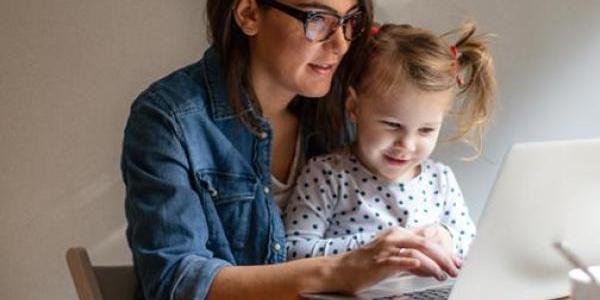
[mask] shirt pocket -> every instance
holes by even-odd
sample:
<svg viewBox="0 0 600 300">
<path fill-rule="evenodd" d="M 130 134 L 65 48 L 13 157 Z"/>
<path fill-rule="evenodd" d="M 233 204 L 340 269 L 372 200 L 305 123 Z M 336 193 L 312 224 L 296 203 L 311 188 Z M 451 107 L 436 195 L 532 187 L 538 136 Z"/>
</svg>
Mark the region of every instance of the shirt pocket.
<svg viewBox="0 0 600 300">
<path fill-rule="evenodd" d="M 248 239 L 252 217 L 253 206 L 257 191 L 258 185 L 256 178 L 251 175 L 230 173 L 216 170 L 203 170 L 195 172 L 201 186 L 203 186 L 213 202 L 225 235 L 233 249 L 243 249 Z"/>
</svg>

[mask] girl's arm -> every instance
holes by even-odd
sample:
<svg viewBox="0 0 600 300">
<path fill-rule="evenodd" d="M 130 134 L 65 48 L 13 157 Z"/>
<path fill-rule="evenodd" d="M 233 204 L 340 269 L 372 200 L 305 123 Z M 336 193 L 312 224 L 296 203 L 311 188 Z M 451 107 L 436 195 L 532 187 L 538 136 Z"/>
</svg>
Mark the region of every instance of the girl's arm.
<svg viewBox="0 0 600 300">
<path fill-rule="evenodd" d="M 299 177 L 294 192 L 291 196 L 285 214 L 286 233 L 288 240 L 287 251 L 288 259 L 295 259 L 337 254 L 350 251 L 364 245 L 374 237 L 374 233 L 350 232 L 332 232 L 328 238 L 324 237 L 336 212 L 337 202 L 339 197 L 337 174 L 325 159 L 318 157 L 310 160 Z"/>
<path fill-rule="evenodd" d="M 476 233 L 476 228 L 469 214 L 468 208 L 464 200 L 461 190 L 453 173 L 449 167 L 445 166 L 442 172 L 442 177 L 446 177 L 445 200 L 445 205 L 440 218 L 440 222 L 443 226 L 450 234 L 454 246 L 455 254 L 462 258 L 466 255 L 469 247 Z"/>
</svg>

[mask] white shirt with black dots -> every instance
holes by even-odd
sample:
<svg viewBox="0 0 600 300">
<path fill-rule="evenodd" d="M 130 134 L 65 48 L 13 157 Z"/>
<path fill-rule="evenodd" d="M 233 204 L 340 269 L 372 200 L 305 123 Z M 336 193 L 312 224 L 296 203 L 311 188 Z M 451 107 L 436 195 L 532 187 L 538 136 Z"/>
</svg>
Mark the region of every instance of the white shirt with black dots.
<svg viewBox="0 0 600 300">
<path fill-rule="evenodd" d="M 414 178 L 404 183 L 393 183 L 379 179 L 368 170 L 348 151 L 312 158 L 298 178 L 295 190 L 290 199 L 284 214 L 286 229 L 288 260 L 294 259 L 335 254 L 352 250 L 366 244 L 382 231 L 395 226 L 410 228 L 431 224 L 440 224 L 450 231 L 456 253 L 460 257 L 464 257 L 476 232 L 476 228 L 470 217 L 455 176 L 449 167 L 428 159 L 421 164 L 421 173 Z"/>
</svg>

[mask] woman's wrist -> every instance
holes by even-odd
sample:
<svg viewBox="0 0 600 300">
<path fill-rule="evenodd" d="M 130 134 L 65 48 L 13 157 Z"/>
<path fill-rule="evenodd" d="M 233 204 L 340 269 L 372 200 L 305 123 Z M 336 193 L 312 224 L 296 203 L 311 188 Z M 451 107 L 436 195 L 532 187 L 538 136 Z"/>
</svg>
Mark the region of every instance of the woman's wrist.
<svg viewBox="0 0 600 300">
<path fill-rule="evenodd" d="M 344 290 L 343 271 L 343 264 L 342 262 L 344 254 L 318 257 L 310 259 L 315 267 L 313 276 L 307 276 L 301 285 L 299 290 L 303 293 L 322 292 L 339 292 Z"/>
</svg>

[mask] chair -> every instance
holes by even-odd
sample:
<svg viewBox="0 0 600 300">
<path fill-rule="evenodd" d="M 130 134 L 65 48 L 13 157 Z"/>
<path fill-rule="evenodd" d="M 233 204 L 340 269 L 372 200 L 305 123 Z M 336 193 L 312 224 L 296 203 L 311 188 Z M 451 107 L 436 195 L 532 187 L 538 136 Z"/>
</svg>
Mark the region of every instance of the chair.
<svg viewBox="0 0 600 300">
<path fill-rule="evenodd" d="M 78 295 L 80 300 L 133 300 L 134 298 L 137 281 L 132 266 L 92 266 L 86 249 L 82 247 L 69 248 L 66 254 L 66 260 Z"/>
</svg>

